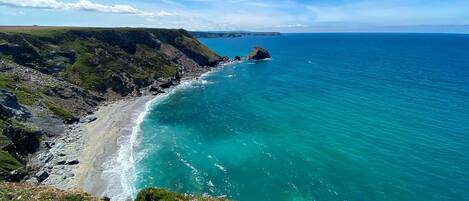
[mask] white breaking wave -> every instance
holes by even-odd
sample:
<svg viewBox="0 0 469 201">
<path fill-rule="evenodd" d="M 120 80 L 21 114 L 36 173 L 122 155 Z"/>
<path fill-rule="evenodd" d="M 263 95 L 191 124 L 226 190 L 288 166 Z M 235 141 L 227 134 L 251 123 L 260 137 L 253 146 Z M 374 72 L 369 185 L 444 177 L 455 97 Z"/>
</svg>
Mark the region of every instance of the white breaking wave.
<svg viewBox="0 0 469 201">
<path fill-rule="evenodd" d="M 143 111 L 136 111 L 134 123 L 130 133 L 130 135 L 123 135 L 118 138 L 118 152 L 109 160 L 102 164 L 103 171 L 102 175 L 102 179 L 106 181 L 118 181 L 115 183 L 108 183 L 107 189 L 105 191 L 105 196 L 109 197 L 114 201 L 125 201 L 127 200 L 136 194 L 138 189 L 135 189 L 134 184 L 136 180 L 136 176 L 135 163 L 137 158 L 134 154 L 134 149 L 138 144 L 138 140 L 140 132 L 141 124 L 149 112 L 151 107 L 166 99 L 179 90 L 199 85 L 211 84 L 212 82 L 203 79 L 222 68 L 219 68 L 214 70 L 207 72 L 196 78 L 189 80 L 184 80 L 178 85 L 167 90 L 166 93 L 160 94 L 153 99 L 147 102 Z M 195 171 L 197 173 L 196 168 Z"/>
</svg>

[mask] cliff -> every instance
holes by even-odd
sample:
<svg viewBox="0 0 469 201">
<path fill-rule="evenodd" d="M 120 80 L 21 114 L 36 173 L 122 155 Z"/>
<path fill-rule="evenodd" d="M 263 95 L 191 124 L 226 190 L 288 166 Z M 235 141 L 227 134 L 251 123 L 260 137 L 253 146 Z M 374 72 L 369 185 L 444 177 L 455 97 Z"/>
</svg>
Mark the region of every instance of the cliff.
<svg viewBox="0 0 469 201">
<path fill-rule="evenodd" d="M 235 38 L 239 37 L 256 36 L 277 36 L 282 35 L 278 32 L 257 32 L 239 31 L 235 31 L 215 32 L 209 32 L 197 31 L 194 31 L 190 32 L 194 37 L 199 38 Z"/>
<path fill-rule="evenodd" d="M 33 164 L 30 159 L 39 151 L 49 149 L 52 145 L 50 139 L 61 135 L 67 129 L 67 125 L 80 120 L 84 115 L 91 114 L 101 102 L 120 99 L 129 96 L 137 96 L 150 93 L 159 93 L 165 88 L 178 83 L 183 78 L 197 76 L 220 63 L 220 57 L 198 41 L 185 30 L 164 29 L 96 28 L 52 28 L 48 29 L 25 29 L 0 31 L 0 176 L 0 180 L 17 181 L 34 178 L 39 182 L 47 176 L 47 172 L 37 172 L 42 164 Z M 52 156 L 46 155 L 39 159 L 45 164 Z"/>
</svg>

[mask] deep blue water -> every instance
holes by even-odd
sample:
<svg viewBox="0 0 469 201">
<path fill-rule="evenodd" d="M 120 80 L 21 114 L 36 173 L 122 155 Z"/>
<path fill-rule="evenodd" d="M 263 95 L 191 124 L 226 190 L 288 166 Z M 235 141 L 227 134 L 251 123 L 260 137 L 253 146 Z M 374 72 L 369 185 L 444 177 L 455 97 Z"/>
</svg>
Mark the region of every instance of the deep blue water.
<svg viewBox="0 0 469 201">
<path fill-rule="evenodd" d="M 272 60 L 226 66 L 187 87 L 182 87 L 169 96 L 153 103 L 142 124 L 135 152 L 136 156 L 134 188 L 139 189 L 148 186 L 158 186 L 181 192 L 188 192 L 197 194 L 224 195 L 231 199 L 242 201 L 253 200 L 316 200 L 381 201 L 385 200 L 416 201 L 469 200 L 469 35 L 443 34 L 286 34 L 278 37 L 251 37 L 231 39 L 206 39 L 200 40 L 221 55 L 246 55 L 254 45 L 260 45 L 268 49 L 273 56 Z"/>
</svg>

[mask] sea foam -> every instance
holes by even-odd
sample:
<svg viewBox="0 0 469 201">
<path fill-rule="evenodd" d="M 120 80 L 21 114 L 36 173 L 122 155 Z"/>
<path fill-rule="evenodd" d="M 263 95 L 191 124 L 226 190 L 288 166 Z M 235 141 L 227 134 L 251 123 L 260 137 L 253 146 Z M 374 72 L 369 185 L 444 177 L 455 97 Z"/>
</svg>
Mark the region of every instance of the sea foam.
<svg viewBox="0 0 469 201">
<path fill-rule="evenodd" d="M 144 109 L 137 111 L 132 115 L 133 123 L 134 122 L 129 135 L 123 135 L 118 138 L 118 151 L 111 159 L 103 163 L 102 167 L 104 170 L 102 174 L 102 179 L 105 181 L 110 181 L 103 196 L 107 196 L 116 201 L 124 201 L 135 196 L 138 190 L 134 186 L 136 174 L 135 163 L 140 157 L 137 157 L 134 152 L 134 148 L 138 145 L 138 141 L 141 125 L 151 108 L 180 90 L 202 85 L 210 84 L 213 83 L 203 79 L 217 71 L 219 68 L 207 72 L 194 79 L 187 80 L 183 80 L 180 84 L 169 89 L 164 93 L 158 95 L 154 98 L 146 103 Z M 230 65 L 232 63 L 223 65 L 223 66 Z M 118 181 L 113 183 L 112 181 Z"/>
</svg>

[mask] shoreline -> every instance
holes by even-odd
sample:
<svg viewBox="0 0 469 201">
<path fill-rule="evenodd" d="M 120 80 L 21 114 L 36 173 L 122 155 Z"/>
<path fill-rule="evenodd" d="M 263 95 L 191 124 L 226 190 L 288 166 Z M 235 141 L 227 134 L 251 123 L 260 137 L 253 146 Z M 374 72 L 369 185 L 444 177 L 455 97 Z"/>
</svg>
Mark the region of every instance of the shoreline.
<svg viewBox="0 0 469 201">
<path fill-rule="evenodd" d="M 66 190 L 82 190 L 94 196 L 109 197 L 113 200 L 127 200 L 136 191 L 130 186 L 129 175 L 123 175 L 129 173 L 129 168 L 133 168 L 132 153 L 132 146 L 138 136 L 138 126 L 148 110 L 150 105 L 169 96 L 177 90 L 198 84 L 205 84 L 204 77 L 219 70 L 225 66 L 237 64 L 239 60 L 220 64 L 212 68 L 204 68 L 195 72 L 191 72 L 162 93 L 152 94 L 148 91 L 142 91 L 143 95 L 124 98 L 116 101 L 106 101 L 96 108 L 93 114 L 82 117 L 79 122 L 68 126 L 63 135 L 59 136 L 52 141 L 56 144 L 48 151 L 54 156 L 61 156 L 46 162 L 45 166 L 50 166 L 50 175 L 42 184 Z M 37 159 L 42 160 L 49 156 L 38 154 Z"/>
<path fill-rule="evenodd" d="M 132 153 L 134 143 L 138 137 L 139 125 L 148 111 L 150 105 L 169 96 L 177 90 L 190 86 L 197 83 L 204 84 L 203 78 L 211 73 L 215 72 L 225 65 L 230 65 L 235 63 L 229 62 L 207 70 L 188 75 L 170 88 L 166 89 L 164 93 L 159 93 L 155 95 L 144 95 L 136 97 L 131 97 L 112 102 L 105 103 L 97 108 L 94 114 L 97 120 L 87 123 L 79 124 L 76 129 L 72 129 L 73 133 L 80 135 L 83 142 L 78 159 L 80 162 L 73 170 L 73 177 L 72 188 L 83 190 L 94 196 L 104 196 L 109 197 L 113 200 L 126 200 L 135 192 L 129 184 L 129 175 L 126 175 L 133 166 Z"/>
<path fill-rule="evenodd" d="M 115 189 L 116 185 L 111 186 L 112 182 L 103 178 L 104 174 L 108 169 L 104 168 L 105 163 L 113 160 L 114 157 L 118 157 L 120 150 L 119 139 L 122 137 L 129 137 L 132 133 L 133 128 L 139 124 L 135 121 L 139 115 L 145 111 L 147 104 L 153 100 L 156 96 L 144 96 L 120 100 L 110 104 L 101 107 L 95 112 L 96 120 L 84 126 L 85 134 L 84 132 L 85 144 L 79 159 L 81 162 L 74 171 L 75 177 L 75 183 L 76 187 L 96 196 L 107 196 L 115 194 L 111 191 L 121 191 L 125 189 Z M 120 175 L 112 175 L 115 177 Z"/>
</svg>

